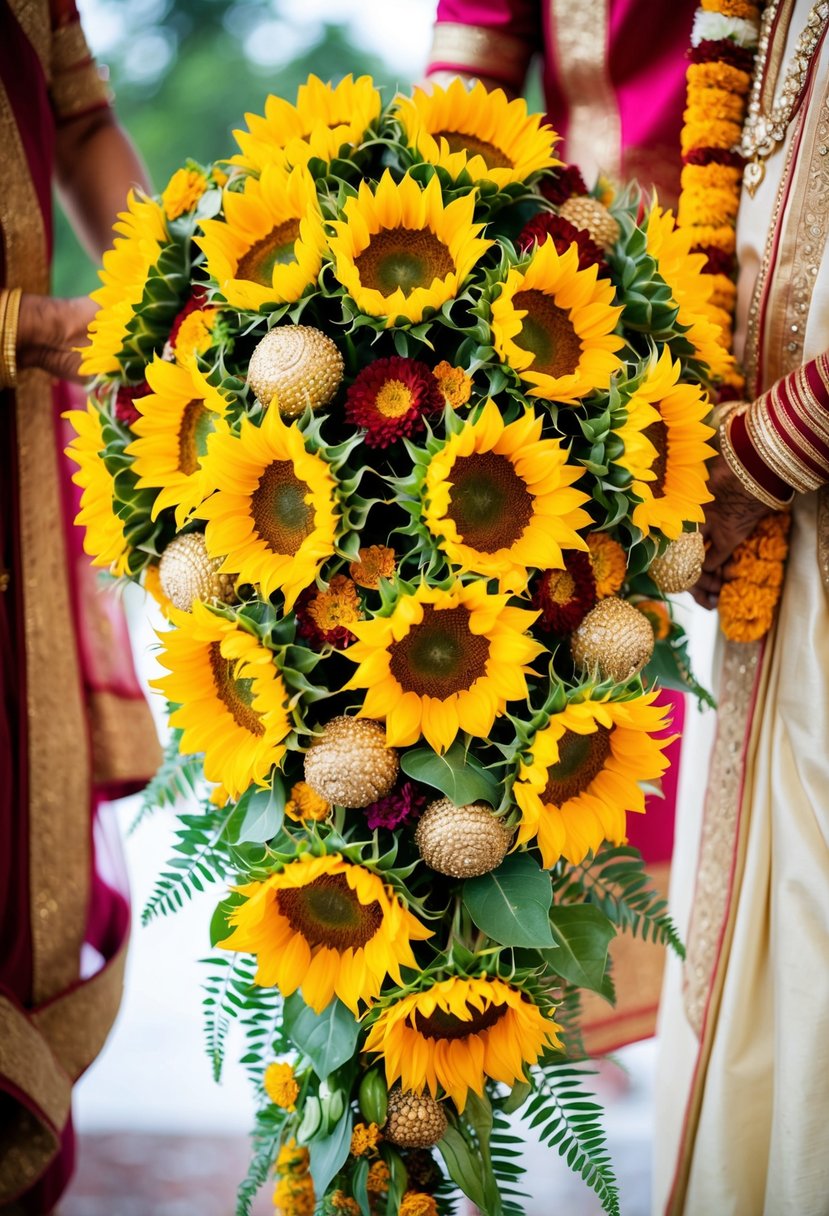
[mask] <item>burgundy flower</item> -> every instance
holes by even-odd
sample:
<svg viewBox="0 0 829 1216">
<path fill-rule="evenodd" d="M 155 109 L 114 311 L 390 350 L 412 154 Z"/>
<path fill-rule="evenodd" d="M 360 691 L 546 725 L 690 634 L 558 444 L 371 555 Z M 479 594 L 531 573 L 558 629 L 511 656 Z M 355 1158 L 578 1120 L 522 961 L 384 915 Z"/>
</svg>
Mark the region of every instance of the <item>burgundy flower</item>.
<svg viewBox="0 0 829 1216">
<path fill-rule="evenodd" d="M 543 244 L 548 237 L 552 237 L 557 252 L 562 255 L 572 243 L 576 243 L 578 250 L 578 266 L 580 270 L 595 265 L 606 269 L 603 252 L 586 231 L 577 227 L 566 218 L 542 211 L 526 224 L 519 235 L 517 242 L 520 252 L 527 252 L 536 244 Z"/>
<path fill-rule="evenodd" d="M 692 63 L 702 63 L 720 61 L 747 73 L 751 75 L 754 58 L 754 52 L 751 48 L 742 47 L 729 39 L 720 40 L 704 40 L 690 50 L 689 58 Z"/>
<path fill-rule="evenodd" d="M 683 164 L 700 165 L 717 164 L 740 169 L 745 166 L 745 158 L 739 153 L 729 149 L 713 147 L 696 147 L 683 154 Z"/>
<path fill-rule="evenodd" d="M 131 428 L 141 415 L 133 402 L 153 392 L 145 380 L 140 385 L 119 385 L 114 406 L 114 413 L 116 420 Z"/>
<path fill-rule="evenodd" d="M 437 380 L 427 365 L 415 359 L 394 356 L 376 360 L 361 370 L 348 391 L 345 406 L 345 417 L 350 424 L 366 429 L 364 440 L 367 446 L 384 448 L 403 437 L 408 437 L 424 430 L 424 416 L 441 412 L 444 405 L 444 398 Z"/>
<path fill-rule="evenodd" d="M 558 207 L 572 196 L 582 196 L 589 193 L 581 173 L 575 165 L 565 165 L 555 170 L 555 177 L 546 177 L 541 184 L 541 193 L 549 201 Z"/>
<path fill-rule="evenodd" d="M 564 554 L 565 570 L 548 570 L 541 575 L 535 587 L 532 601 L 533 607 L 541 613 L 535 628 L 560 636 L 568 635 L 576 629 L 597 601 L 596 581 L 589 554 L 578 550 L 569 550 Z"/>
<path fill-rule="evenodd" d="M 392 830 L 413 822 L 421 816 L 430 798 L 410 780 L 399 783 L 383 798 L 369 805 L 365 809 L 368 827 L 372 830 L 383 828 Z"/>
<path fill-rule="evenodd" d="M 176 316 L 172 324 L 168 340 L 171 351 L 175 349 L 177 337 L 182 324 L 189 315 L 204 308 L 208 302 L 206 290 L 203 286 L 197 284 L 193 286 L 191 296 Z"/>
</svg>

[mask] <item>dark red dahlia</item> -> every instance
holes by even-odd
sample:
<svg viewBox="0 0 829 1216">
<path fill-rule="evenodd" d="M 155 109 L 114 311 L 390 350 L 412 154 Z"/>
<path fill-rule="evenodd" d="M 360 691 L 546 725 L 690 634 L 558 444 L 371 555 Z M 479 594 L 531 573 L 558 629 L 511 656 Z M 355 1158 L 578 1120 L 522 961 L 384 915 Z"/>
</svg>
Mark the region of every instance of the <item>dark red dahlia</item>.
<svg viewBox="0 0 829 1216">
<path fill-rule="evenodd" d="M 754 53 L 752 49 L 740 46 L 729 39 L 704 40 L 690 50 L 689 58 L 692 63 L 702 63 L 720 61 L 745 72 L 751 75 L 754 59 Z"/>
<path fill-rule="evenodd" d="M 362 369 L 348 391 L 345 404 L 345 417 L 350 424 L 366 429 L 365 442 L 369 447 L 385 448 L 397 440 L 424 431 L 424 417 L 443 411 L 444 399 L 437 380 L 427 365 L 415 359 L 394 356 L 379 359 Z"/>
<path fill-rule="evenodd" d="M 542 574 L 535 585 L 532 603 L 534 608 L 542 613 L 535 628 L 560 636 L 568 635 L 576 629 L 597 601 L 596 582 L 589 554 L 578 550 L 569 550 L 564 554 L 565 570 L 548 570 Z"/>
<path fill-rule="evenodd" d="M 549 201 L 558 207 L 571 197 L 587 195 L 588 191 L 581 173 L 575 165 L 565 165 L 555 170 L 555 177 L 549 177 L 544 179 L 541 184 L 541 193 Z"/>
<path fill-rule="evenodd" d="M 548 237 L 552 237 L 555 247 L 559 254 L 563 254 L 572 243 L 576 243 L 578 250 L 578 266 L 580 270 L 595 265 L 607 270 L 602 250 L 592 239 L 586 231 L 577 227 L 565 218 L 548 212 L 541 212 L 526 224 L 519 235 L 517 242 L 520 252 L 527 252 L 536 244 L 543 244 Z"/>
<path fill-rule="evenodd" d="M 707 259 L 704 269 L 707 274 L 722 274 L 731 276 L 735 268 L 735 259 L 733 253 L 714 246 L 696 247 L 694 251 L 705 254 Z"/>
<path fill-rule="evenodd" d="M 369 829 L 374 830 L 382 828 L 393 830 L 417 820 L 426 808 L 429 798 L 420 788 L 410 781 L 400 782 L 383 798 L 367 806 L 365 812 Z"/>
<path fill-rule="evenodd" d="M 175 350 L 177 337 L 182 324 L 186 318 L 194 312 L 203 309 L 208 303 L 207 290 L 202 286 L 197 284 L 193 286 L 191 296 L 176 316 L 172 324 L 168 338 L 168 343 L 171 350 Z"/>
<path fill-rule="evenodd" d="M 153 392 L 145 380 L 140 385 L 122 385 L 118 388 L 114 406 L 114 414 L 117 421 L 131 428 L 141 415 L 133 402 Z"/>
<path fill-rule="evenodd" d="M 730 149 L 704 146 L 691 149 L 682 156 L 683 164 L 700 165 L 717 164 L 742 170 L 745 164 L 745 159 L 741 154 Z"/>
</svg>

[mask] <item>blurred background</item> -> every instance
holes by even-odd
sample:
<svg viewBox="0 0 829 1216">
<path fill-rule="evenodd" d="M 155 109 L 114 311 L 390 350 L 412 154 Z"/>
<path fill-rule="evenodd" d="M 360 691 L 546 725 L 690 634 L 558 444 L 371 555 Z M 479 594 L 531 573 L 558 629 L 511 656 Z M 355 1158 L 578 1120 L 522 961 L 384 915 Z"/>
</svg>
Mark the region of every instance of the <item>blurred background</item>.
<svg viewBox="0 0 829 1216">
<path fill-rule="evenodd" d="M 157 812 L 129 834 L 139 803 L 132 798 L 109 808 L 121 825 L 135 913 L 124 1003 L 113 1033 L 102 1055 L 76 1089 L 76 1123 L 79 1133 L 79 1170 L 59 1216 L 231 1216 L 236 1186 L 246 1171 L 253 1106 L 243 1069 L 235 1066 L 232 1039 L 222 1085 L 214 1085 L 201 1041 L 202 958 L 209 950 L 207 931 L 216 892 L 208 891 L 175 916 L 140 925 L 140 912 L 170 854 L 176 818 L 167 810 Z M 246 111 L 262 111 L 268 91 L 291 97 L 309 72 L 335 81 L 347 73 L 369 73 L 386 89 L 406 88 L 421 75 L 427 59 L 436 0 L 79 0 L 86 35 L 100 64 L 107 66 L 119 115 L 140 150 L 157 189 L 187 156 L 205 162 L 232 152 L 232 133 Z M 657 1047 L 653 1041 L 619 1052 L 618 1062 L 604 1067 L 596 1083 L 608 1109 L 608 1133 L 621 1184 L 624 1216 L 645 1216 L 649 1210 L 651 1094 Z M 527 1145 L 529 1203 L 526 1215 L 599 1216 L 599 1203 L 562 1162 Z M 97 274 L 62 217 L 58 217 L 55 293 L 74 296 L 95 289 Z M 162 625 L 136 589 L 127 597 L 137 664 L 145 680 L 154 677 L 153 629 Z M 711 621 L 695 613 L 698 678 L 709 681 Z M 712 721 L 690 715 L 686 751 L 707 746 Z M 273 1212 L 269 1192 L 263 1191 L 256 1213 Z M 683 764 L 682 785 L 693 783 L 694 763 Z M 539 109 L 540 95 L 536 81 L 530 89 L 530 104 Z"/>
</svg>

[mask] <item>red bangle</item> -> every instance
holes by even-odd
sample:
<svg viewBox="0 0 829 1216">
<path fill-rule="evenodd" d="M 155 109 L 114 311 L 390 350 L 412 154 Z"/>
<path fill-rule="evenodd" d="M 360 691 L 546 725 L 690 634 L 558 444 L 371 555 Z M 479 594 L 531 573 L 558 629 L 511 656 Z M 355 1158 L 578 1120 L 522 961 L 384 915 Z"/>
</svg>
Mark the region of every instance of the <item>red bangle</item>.
<svg viewBox="0 0 829 1216">
<path fill-rule="evenodd" d="M 750 476 L 772 497 L 781 501 L 787 501 L 792 495 L 792 487 L 781 479 L 766 463 L 757 451 L 748 433 L 744 412 L 738 411 L 730 417 L 728 434 L 733 451 Z"/>
</svg>

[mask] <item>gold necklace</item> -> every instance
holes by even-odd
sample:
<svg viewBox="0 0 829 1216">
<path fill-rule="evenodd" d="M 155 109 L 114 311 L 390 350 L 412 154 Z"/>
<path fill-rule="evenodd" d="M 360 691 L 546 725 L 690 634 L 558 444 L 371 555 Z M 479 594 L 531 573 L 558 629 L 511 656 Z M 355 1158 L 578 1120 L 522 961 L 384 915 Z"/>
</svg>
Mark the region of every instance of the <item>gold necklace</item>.
<svg viewBox="0 0 829 1216">
<path fill-rule="evenodd" d="M 799 35 L 792 60 L 787 68 L 779 101 L 768 112 L 763 103 L 766 62 L 772 29 L 780 6 L 780 0 L 776 0 L 765 8 L 760 32 L 754 77 L 741 139 L 737 149 L 746 161 L 742 182 L 752 198 L 765 175 L 765 161 L 784 138 L 788 127 L 799 107 L 808 78 L 811 63 L 829 21 L 829 0 L 819 0 L 810 10 L 805 28 Z"/>
</svg>

